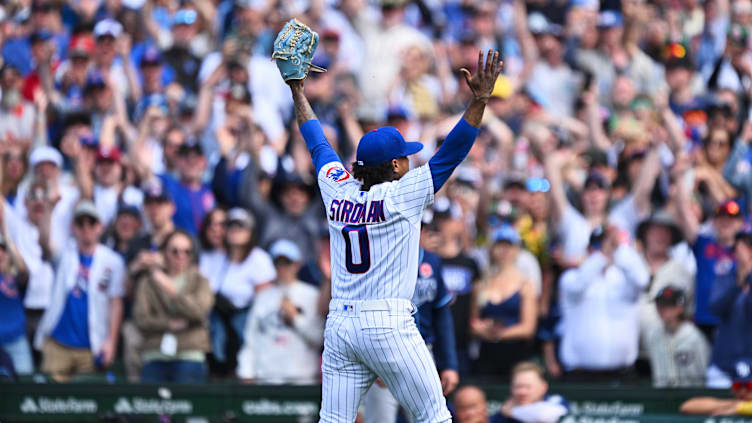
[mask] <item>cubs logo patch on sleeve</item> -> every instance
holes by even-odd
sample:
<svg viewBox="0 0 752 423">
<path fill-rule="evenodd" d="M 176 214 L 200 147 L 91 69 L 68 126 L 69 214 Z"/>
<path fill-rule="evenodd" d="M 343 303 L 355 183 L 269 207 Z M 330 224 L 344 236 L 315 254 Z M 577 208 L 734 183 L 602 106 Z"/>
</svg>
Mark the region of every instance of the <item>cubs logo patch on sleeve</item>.
<svg viewBox="0 0 752 423">
<path fill-rule="evenodd" d="M 339 166 L 334 166 L 329 168 L 326 173 L 325 177 L 335 182 L 342 182 L 350 178 L 350 174 L 343 168 Z"/>
</svg>

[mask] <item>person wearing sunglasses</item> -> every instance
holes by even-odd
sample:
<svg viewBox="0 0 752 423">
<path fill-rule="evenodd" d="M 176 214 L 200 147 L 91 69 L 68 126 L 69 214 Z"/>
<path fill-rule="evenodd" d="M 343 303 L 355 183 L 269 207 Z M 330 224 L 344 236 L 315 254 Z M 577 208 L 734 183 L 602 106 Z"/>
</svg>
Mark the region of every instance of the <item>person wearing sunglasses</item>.
<svg viewBox="0 0 752 423">
<path fill-rule="evenodd" d="M 197 383 L 206 381 L 207 373 L 205 354 L 210 350 L 209 333 L 209 313 L 215 300 L 208 281 L 197 269 L 197 251 L 196 242 L 188 232 L 178 229 L 167 236 L 161 248 L 161 260 L 154 262 L 138 281 L 133 312 L 134 321 L 143 336 L 142 349 L 143 367 L 141 377 L 142 382 L 164 382 Z"/>
<path fill-rule="evenodd" d="M 680 412 L 685 414 L 708 415 L 752 415 L 752 360 L 748 359 L 736 361 L 734 367 L 734 377 L 731 386 L 731 390 L 733 394 L 733 398 L 729 399 L 725 399 L 710 397 L 695 397 L 688 400 L 681 405 Z"/>
<path fill-rule="evenodd" d="M 114 361 L 122 318 L 123 306 L 125 265 L 119 254 L 98 242 L 102 231 L 101 219 L 94 203 L 88 200 L 82 200 L 76 206 L 73 213 L 73 226 L 72 231 L 75 241 L 62 248 L 57 259 L 50 303 L 41 319 L 35 340 L 35 348 L 43 350 L 42 370 L 58 382 L 66 381 L 76 375 L 89 373 L 106 368 Z"/>
</svg>

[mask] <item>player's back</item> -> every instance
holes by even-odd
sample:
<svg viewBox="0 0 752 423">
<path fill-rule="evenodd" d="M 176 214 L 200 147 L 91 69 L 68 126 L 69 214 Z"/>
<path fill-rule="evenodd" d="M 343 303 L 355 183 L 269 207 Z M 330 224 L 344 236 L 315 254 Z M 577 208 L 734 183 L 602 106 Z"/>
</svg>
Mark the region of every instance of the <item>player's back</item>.
<svg viewBox="0 0 752 423">
<path fill-rule="evenodd" d="M 350 175 L 339 162 L 332 162 L 322 167 L 318 177 L 329 224 L 332 274 L 332 298 L 360 300 L 394 298 L 411 299 L 415 288 L 418 268 L 420 221 L 423 211 L 433 200 L 433 185 L 430 171 L 427 165 L 411 170 L 398 181 L 388 182 L 373 186 L 367 191 L 361 191 L 361 184 Z"/>
</svg>

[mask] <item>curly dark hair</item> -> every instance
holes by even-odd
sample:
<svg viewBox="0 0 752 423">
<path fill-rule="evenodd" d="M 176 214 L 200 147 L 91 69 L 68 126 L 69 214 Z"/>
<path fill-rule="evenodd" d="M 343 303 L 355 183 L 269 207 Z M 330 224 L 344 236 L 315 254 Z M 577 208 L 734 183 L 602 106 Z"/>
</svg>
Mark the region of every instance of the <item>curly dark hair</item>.
<svg viewBox="0 0 752 423">
<path fill-rule="evenodd" d="M 394 180 L 396 176 L 391 161 L 388 161 L 378 165 L 368 166 L 360 164 L 357 162 L 352 163 L 352 173 L 355 179 L 362 181 L 361 191 L 368 191 L 373 186 L 385 182 L 389 182 Z"/>
</svg>

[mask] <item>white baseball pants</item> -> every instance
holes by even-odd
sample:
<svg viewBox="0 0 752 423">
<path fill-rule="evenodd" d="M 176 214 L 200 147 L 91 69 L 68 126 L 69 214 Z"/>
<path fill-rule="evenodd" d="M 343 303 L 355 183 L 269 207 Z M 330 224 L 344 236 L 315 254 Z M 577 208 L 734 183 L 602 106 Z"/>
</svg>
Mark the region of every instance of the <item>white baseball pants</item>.
<svg viewBox="0 0 752 423">
<path fill-rule="evenodd" d="M 381 378 L 397 400 L 408 413 L 410 420 L 415 423 L 436 423 L 451 422 L 451 416 L 446 406 L 437 372 L 431 356 L 417 329 L 412 315 L 415 309 L 410 301 L 401 299 L 354 301 L 333 299 L 330 303 L 330 309 L 326 324 L 322 369 L 323 377 L 320 423 L 353 423 L 363 397 L 377 377 Z"/>
</svg>

